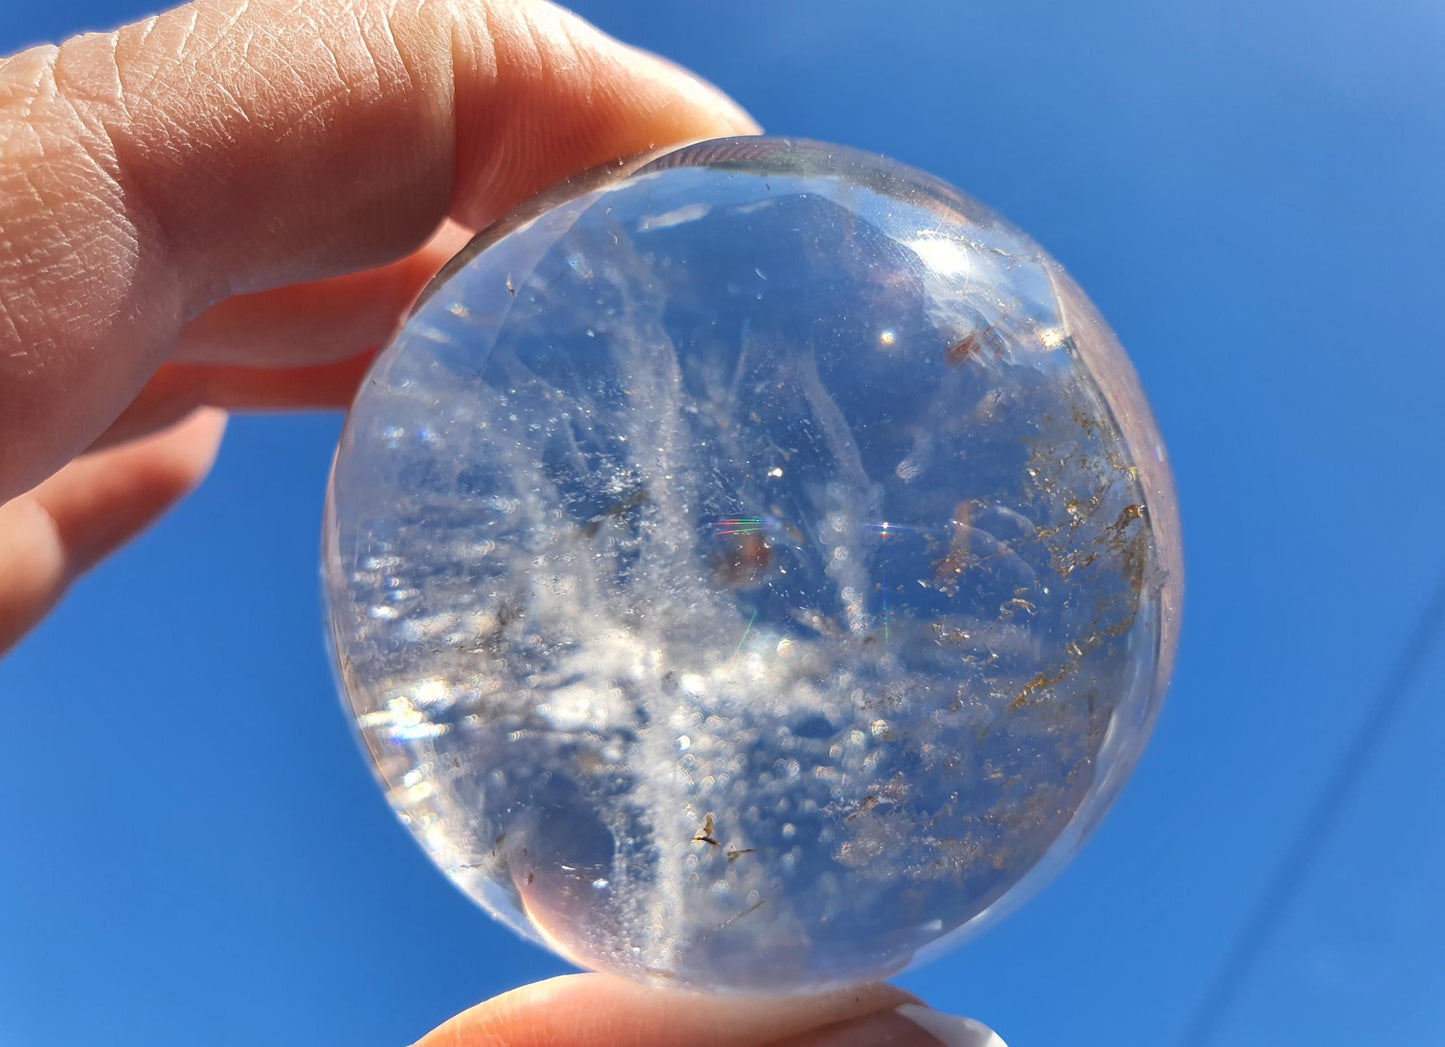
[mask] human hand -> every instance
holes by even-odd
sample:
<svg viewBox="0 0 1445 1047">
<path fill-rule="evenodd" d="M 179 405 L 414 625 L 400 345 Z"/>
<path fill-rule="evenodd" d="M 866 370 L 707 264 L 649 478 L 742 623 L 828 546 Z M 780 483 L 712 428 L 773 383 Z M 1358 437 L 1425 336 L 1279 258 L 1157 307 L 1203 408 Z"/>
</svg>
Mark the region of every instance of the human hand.
<svg viewBox="0 0 1445 1047">
<path fill-rule="evenodd" d="M 395 328 L 421 286 L 473 232 L 546 185 L 588 166 L 657 145 L 756 131 L 751 119 L 715 89 L 661 60 L 618 44 L 565 12 L 543 3 L 465 0 L 200 0 L 140 24 L 22 53 L 0 63 L 0 652 L 38 620 L 75 576 L 139 531 L 202 479 L 219 445 L 226 409 L 345 406 L 375 347 Z M 880 985 L 804 1000 L 743 1001 L 650 990 L 592 975 L 546 981 L 486 1002 L 424 1037 L 425 1047 L 516 1047 L 829 1045 L 998 1044 L 982 1026 L 936 1015 L 896 989 Z"/>
<path fill-rule="evenodd" d="M 537 2 L 203 0 L 119 31 L 25 51 L 0 66 L 0 504 L 0 652 L 56 601 L 70 579 L 139 530 L 202 478 L 213 458 L 224 420 L 217 408 L 344 406 L 366 366 L 366 353 L 388 335 L 425 281 L 475 230 L 550 183 L 598 162 L 656 145 L 756 130 L 750 119 L 716 90 L 662 61 L 619 45 L 558 8 Z"/>
</svg>

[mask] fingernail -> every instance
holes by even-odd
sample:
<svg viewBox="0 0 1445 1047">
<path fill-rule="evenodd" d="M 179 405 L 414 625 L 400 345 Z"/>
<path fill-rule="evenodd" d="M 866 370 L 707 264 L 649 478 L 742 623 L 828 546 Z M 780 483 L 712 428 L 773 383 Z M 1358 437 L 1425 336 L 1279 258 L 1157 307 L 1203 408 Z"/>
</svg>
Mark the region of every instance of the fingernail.
<svg viewBox="0 0 1445 1047">
<path fill-rule="evenodd" d="M 916 1024 L 934 1037 L 942 1047 L 1007 1047 L 1003 1039 L 981 1022 L 969 1018 L 947 1015 L 918 1004 L 905 1004 L 897 1008 L 897 1013 Z"/>
<path fill-rule="evenodd" d="M 788 1041 L 787 1047 L 1006 1047 L 1004 1041 L 984 1024 L 971 1019 L 946 1015 L 918 1004 L 905 1004 L 893 1010 L 881 1012 L 818 1029 L 802 1037 Z"/>
</svg>

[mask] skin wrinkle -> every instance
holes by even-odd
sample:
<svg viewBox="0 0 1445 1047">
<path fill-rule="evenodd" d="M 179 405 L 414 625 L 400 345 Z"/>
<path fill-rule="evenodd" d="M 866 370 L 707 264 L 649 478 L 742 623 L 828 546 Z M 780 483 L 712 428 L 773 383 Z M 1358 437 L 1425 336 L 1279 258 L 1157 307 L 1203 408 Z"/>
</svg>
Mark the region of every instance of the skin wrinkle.
<svg viewBox="0 0 1445 1047">
<path fill-rule="evenodd" d="M 473 142 L 495 138 L 517 143 L 513 150 L 495 150 L 485 160 L 466 163 L 464 167 L 477 171 L 474 186 L 463 197 L 461 203 L 465 213 L 463 220 L 478 228 L 485 227 L 495 216 L 475 207 L 475 197 L 481 195 L 482 187 L 515 181 L 513 170 L 519 170 L 530 143 L 521 115 L 526 110 L 513 95 L 527 95 L 526 85 L 536 79 L 535 36 L 524 15 L 517 23 L 508 18 L 490 28 L 494 62 L 493 89 L 498 102 L 477 115 L 481 124 L 480 135 L 466 135 L 459 126 L 458 145 L 459 161 L 472 158 Z M 500 62 L 503 53 L 507 56 L 505 70 Z"/>
<path fill-rule="evenodd" d="M 347 78 L 339 53 L 332 45 L 334 34 L 328 31 L 331 27 L 321 25 L 318 20 L 307 18 L 313 32 L 321 44 L 321 51 L 331 62 L 332 67 L 330 71 L 335 81 L 344 91 L 347 87 Z M 368 51 L 368 58 L 372 59 L 373 69 L 379 82 L 381 78 L 381 70 L 375 63 L 374 58 L 365 46 L 364 33 L 359 21 L 354 25 L 358 32 L 358 38 L 362 40 L 364 50 Z M 250 45 L 248 45 L 245 56 L 250 60 Z"/>
<path fill-rule="evenodd" d="M 200 111 L 217 124 L 212 137 L 228 144 L 268 135 L 284 149 L 291 139 L 319 133 L 339 114 L 344 114 L 343 102 L 356 100 L 339 74 L 321 78 L 309 69 L 301 69 L 301 78 L 283 62 L 258 60 L 256 55 L 285 49 L 285 44 L 272 34 L 247 32 L 232 43 L 236 51 L 229 65 L 212 74 L 205 63 L 224 51 L 209 29 L 192 29 L 198 19 L 189 17 L 181 28 L 182 40 L 167 50 L 178 55 L 171 68 L 157 68 L 151 93 L 163 96 L 161 104 L 150 104 L 135 112 L 134 121 L 142 131 L 148 118 L 155 123 L 152 110 L 164 110 L 166 96 L 176 94 L 173 82 L 190 79 L 205 103 L 181 107 Z M 160 165 L 162 182 L 184 182 L 184 176 L 173 176 L 166 168 L 178 170 L 186 167 L 182 137 L 163 127 L 160 134 L 135 136 L 161 139 L 156 153 L 172 161 Z M 309 97 L 310 107 L 269 128 L 254 126 L 251 110 L 285 109 L 286 95 Z M 313 27 L 308 35 L 321 43 L 311 51 L 311 60 L 323 57 L 332 70 L 339 70 L 340 59 L 327 46 L 330 29 Z M 224 233 L 213 226 L 229 224 L 226 218 L 207 222 L 203 218 L 190 241 L 209 241 Z M 198 293 L 202 305 L 248 287 L 226 286 L 204 288 Z M 278 222 L 264 223 L 261 233 L 271 240 L 283 238 L 291 231 Z M 241 15 L 232 12 L 220 22 L 222 33 L 234 33 Z M 243 89 L 252 89 L 257 97 L 248 99 L 227 85 L 228 77 L 237 80 Z M 205 247 L 184 242 L 177 245 L 181 256 L 197 253 Z M 322 94 L 314 86 L 319 79 L 338 85 Z M 383 92 L 378 86 L 364 101 L 372 104 Z M 314 195 L 309 185 L 302 184 L 294 192 Z M 167 229 L 167 237 L 175 243 L 175 231 Z M 226 186 L 219 186 L 216 191 L 224 196 Z"/>
<path fill-rule="evenodd" d="M 530 126 L 529 116 L 534 109 L 525 103 L 533 95 L 542 95 L 549 86 L 539 53 L 539 31 L 524 4 L 515 4 L 505 12 L 511 16 L 488 19 L 492 67 L 490 86 L 498 102 L 474 114 L 481 126 L 477 134 L 469 134 L 460 140 L 460 157 L 468 168 L 478 170 L 469 193 L 462 198 L 460 219 L 480 229 L 499 216 L 496 210 L 478 207 L 478 199 L 488 187 L 520 182 L 534 155 L 552 147 L 546 140 L 554 124 L 564 123 L 565 117 L 550 121 L 541 129 Z M 499 138 L 515 144 L 512 150 L 495 150 L 485 160 L 478 160 L 473 151 L 475 142 Z"/>
<path fill-rule="evenodd" d="M 124 83 L 125 93 L 138 100 L 128 108 L 126 123 L 113 131 L 122 164 L 132 174 L 129 180 L 147 198 L 172 200 L 165 186 L 139 176 L 136 172 L 150 168 L 161 170 L 185 166 L 184 145 L 187 135 L 182 121 L 193 109 L 182 100 L 175 81 L 188 82 L 192 96 L 205 98 L 204 106 L 194 106 L 194 112 L 212 136 L 223 143 L 236 141 L 237 135 L 228 129 L 234 123 L 246 128 L 251 120 L 245 103 L 203 59 L 212 54 L 220 59 L 222 35 L 211 41 L 203 35 L 199 12 L 185 12 L 174 17 L 164 15 L 143 35 L 154 42 L 150 49 L 138 43 L 141 34 L 122 29 L 119 52 L 124 58 L 124 67 L 140 84 Z M 188 240 L 172 222 L 161 223 L 162 237 L 180 260 L 190 254 Z M 179 110 L 173 118 L 167 114 L 170 107 Z M 205 187 L 193 185 L 188 196 Z M 143 141 L 145 156 L 139 153 Z"/>
<path fill-rule="evenodd" d="M 145 46 L 154 27 L 157 20 L 157 16 L 151 16 L 133 24 L 132 25 L 139 37 L 139 45 Z"/>
<path fill-rule="evenodd" d="M 158 100 L 147 106 L 137 119 L 142 139 L 147 120 L 167 124 L 164 149 L 157 151 L 170 162 L 155 165 L 154 178 L 165 187 L 163 191 L 180 201 L 178 229 L 166 230 L 181 259 L 199 255 L 226 239 L 235 217 L 212 212 L 204 206 L 206 196 L 222 198 L 227 194 L 226 169 L 210 162 L 214 155 L 253 138 L 283 137 L 297 127 L 297 121 L 285 121 L 280 129 L 258 122 L 252 113 L 285 108 L 285 97 L 305 97 L 306 82 L 281 63 L 273 70 L 252 56 L 258 35 L 240 23 L 246 4 L 223 16 L 217 29 L 204 25 L 199 14 L 183 32 L 171 64 L 157 67 Z M 240 290 L 227 274 L 211 273 L 209 280 L 193 285 L 188 296 L 188 319 L 207 304 Z M 199 116 L 213 122 L 212 143 L 195 143 L 181 121 Z M 185 172 L 194 163 L 188 153 L 197 148 L 207 149 L 198 165 L 216 184 L 199 184 Z M 244 211 L 253 212 L 265 202 L 259 199 L 254 203 L 238 201 Z M 189 97 L 178 104 L 167 105 L 170 99 L 183 95 L 189 86 Z M 272 237 L 284 237 L 285 229 L 272 228 Z M 177 111 L 174 120 L 167 120 L 169 108 Z M 201 267 L 182 264 L 188 271 L 197 272 Z M 276 42 L 268 35 L 263 43 Z"/>
<path fill-rule="evenodd" d="M 252 0 L 240 0 L 235 5 L 234 10 L 227 21 L 219 28 L 214 41 L 199 54 L 195 55 L 195 59 L 203 58 L 221 47 L 229 34 L 242 20 L 250 10 Z M 193 18 L 190 36 L 194 36 L 194 32 L 199 15 L 198 11 Z"/>
<path fill-rule="evenodd" d="M 120 109 L 122 115 L 128 122 L 130 115 L 126 108 L 127 91 L 122 86 L 123 67 L 119 56 L 120 35 L 118 31 L 104 35 L 104 39 L 108 40 L 110 44 L 108 68 L 114 72 L 116 88 L 113 99 L 113 104 Z"/>
<path fill-rule="evenodd" d="M 17 434 L 0 449 L 0 475 L 9 461 L 27 459 L 37 431 L 44 433 L 46 405 L 24 389 L 52 373 L 63 375 L 76 343 L 104 340 L 111 331 L 139 325 L 142 309 L 132 277 L 138 267 L 139 239 L 127 222 L 119 184 L 107 166 L 106 150 L 76 106 L 64 97 L 62 52 L 47 54 L 37 73 L 36 104 L 26 107 L 33 155 L 16 157 L 15 137 L 6 134 L 3 149 L 13 160 L 6 182 L 17 176 L 31 189 L 31 208 L 19 207 L 20 241 L 33 245 L 30 255 L 0 265 L 0 283 L 19 283 L 22 296 L 6 293 L 6 319 L 14 343 L 30 345 L 37 356 L 20 376 L 0 364 L 0 401 Z M 152 367 L 144 358 L 114 377 L 117 385 L 137 391 Z M 41 306 L 47 298 L 84 305 L 103 303 L 100 307 L 48 311 Z M 73 186 L 88 186 L 85 198 L 75 199 Z"/>
<path fill-rule="evenodd" d="M 558 55 L 540 49 L 536 43 L 543 31 L 530 20 L 526 20 L 526 26 L 536 54 L 538 83 L 548 90 L 570 90 L 584 96 L 589 107 L 591 102 L 591 85 L 587 82 L 583 63 L 577 58 L 575 38 L 562 34 L 568 45 Z M 525 128 L 525 133 L 518 133 L 523 140 L 534 143 L 537 150 L 570 151 L 579 148 L 587 129 L 571 123 L 558 121 L 544 124 L 537 121 L 535 115 L 519 104 L 517 108 L 520 127 Z"/>
<path fill-rule="evenodd" d="M 140 96 L 125 89 L 120 32 L 83 37 L 86 48 L 79 60 L 70 62 L 63 47 L 54 66 L 55 103 L 69 109 L 90 134 L 75 136 L 76 143 L 90 155 L 97 173 L 110 184 L 114 194 L 106 211 L 122 228 L 129 228 L 136 268 L 142 267 L 141 251 L 155 250 L 159 254 L 152 266 L 159 273 L 166 268 L 167 239 L 146 235 L 151 228 L 160 229 L 159 214 L 141 188 L 126 178 L 118 146 L 132 121 L 125 98 Z"/>
<path fill-rule="evenodd" d="M 355 29 L 370 60 L 372 72 L 376 81 L 380 82 L 383 78 L 383 69 L 390 67 L 393 62 L 406 74 L 402 79 L 404 94 L 412 94 L 414 85 L 390 28 L 389 16 L 378 19 L 377 29 L 384 37 L 385 48 L 380 49 L 372 45 L 367 29 L 367 11 L 358 9 L 354 14 Z M 380 53 L 381 49 L 385 51 L 389 61 L 383 62 Z"/>
<path fill-rule="evenodd" d="M 13 116 L 10 122 L 12 128 L 23 125 L 33 115 L 34 106 L 42 101 L 40 94 L 48 69 L 52 67 L 59 49 L 56 45 L 42 45 L 0 61 L 0 107 L 20 107 L 20 111 Z M 13 84 L 7 83 L 16 69 L 34 68 L 34 74 L 27 79 L 19 79 Z M 4 140 L 0 138 L 0 145 L 4 145 Z"/>
<path fill-rule="evenodd" d="M 157 210 L 141 185 L 126 177 L 119 146 L 130 123 L 120 57 L 120 33 L 95 34 L 79 39 L 86 46 L 79 56 L 62 48 L 53 67 L 54 105 L 65 107 L 88 133 L 74 135 L 72 140 L 91 160 L 93 173 L 103 184 L 84 179 L 86 202 L 102 205 L 98 216 L 83 204 L 74 222 L 74 229 L 104 230 L 127 248 L 120 255 L 104 254 L 108 262 L 94 267 L 99 274 L 86 282 L 103 290 L 107 275 L 114 278 L 114 310 L 119 328 L 142 328 L 155 324 L 173 324 L 179 321 L 177 280 L 166 278 L 171 271 L 169 241 L 163 234 Z M 121 379 L 137 390 L 164 356 L 165 344 L 157 344 L 137 361 L 133 372 Z M 154 319 L 146 315 L 151 304 L 167 303 Z M 110 265 L 116 257 L 125 259 L 125 266 Z M 102 196 L 102 185 L 111 191 Z"/>
<path fill-rule="evenodd" d="M 100 106 L 111 105 L 123 108 L 117 83 L 113 96 L 90 105 L 78 85 L 67 90 L 60 82 L 65 67 L 57 66 L 54 73 L 57 83 L 56 104 L 64 107 L 84 130 L 70 139 L 89 161 L 91 170 L 101 181 L 100 186 L 92 186 L 91 191 L 98 194 L 108 190 L 106 202 L 108 212 L 119 217 L 130 212 L 133 208 L 126 203 L 126 193 L 116 169 L 114 142 L 108 129 L 92 110 Z M 114 35 L 98 38 L 97 43 L 108 40 L 112 45 L 109 51 L 113 64 L 114 46 Z M 139 236 L 130 236 L 132 247 L 139 248 Z"/>
<path fill-rule="evenodd" d="M 285 144 L 289 139 L 306 136 L 316 133 L 316 125 L 322 127 L 331 122 L 325 118 L 326 112 L 337 110 L 353 100 L 355 94 L 354 89 L 344 84 L 339 84 L 335 89 L 317 99 L 304 110 L 296 114 L 288 127 L 283 130 L 277 140 L 277 144 Z"/>
</svg>

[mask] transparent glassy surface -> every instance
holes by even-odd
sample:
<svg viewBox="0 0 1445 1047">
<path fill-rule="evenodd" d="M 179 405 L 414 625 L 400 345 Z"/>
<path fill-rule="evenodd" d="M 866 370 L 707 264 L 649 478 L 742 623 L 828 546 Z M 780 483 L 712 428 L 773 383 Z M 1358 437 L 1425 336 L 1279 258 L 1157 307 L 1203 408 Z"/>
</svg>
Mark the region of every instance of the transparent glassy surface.
<svg viewBox="0 0 1445 1047">
<path fill-rule="evenodd" d="M 583 966 L 698 988 L 793 993 L 888 975 L 997 914 L 1070 856 L 1107 806 L 1141 749 L 1168 677 L 1180 589 L 1176 509 L 1163 449 L 1128 363 L 1110 332 L 1059 266 L 1016 229 L 947 186 L 887 160 L 817 143 L 739 138 L 595 171 L 540 198 L 486 233 L 445 272 L 366 380 L 345 429 L 334 470 L 325 535 L 325 588 L 342 686 L 392 804 L 445 874 L 497 917 Z"/>
</svg>

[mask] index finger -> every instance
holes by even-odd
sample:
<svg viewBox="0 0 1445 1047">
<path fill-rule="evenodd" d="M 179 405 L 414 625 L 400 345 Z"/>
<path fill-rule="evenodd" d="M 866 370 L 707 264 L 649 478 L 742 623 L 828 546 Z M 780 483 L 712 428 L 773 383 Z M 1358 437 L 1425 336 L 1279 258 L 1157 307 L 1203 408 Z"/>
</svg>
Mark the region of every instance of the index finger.
<svg viewBox="0 0 1445 1047">
<path fill-rule="evenodd" d="M 575 17 L 540 0 L 198 0 L 141 24 L 22 53 L 0 64 L 0 226 L 7 249 L 0 256 L 0 501 L 34 485 L 88 445 L 115 419 L 171 350 L 183 322 L 220 298 L 379 265 L 417 247 L 448 213 L 474 229 L 553 181 L 596 163 L 657 145 L 756 130 L 750 120 L 715 89 L 665 62 L 617 43 Z"/>
</svg>

